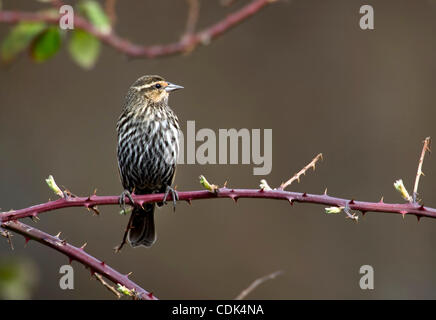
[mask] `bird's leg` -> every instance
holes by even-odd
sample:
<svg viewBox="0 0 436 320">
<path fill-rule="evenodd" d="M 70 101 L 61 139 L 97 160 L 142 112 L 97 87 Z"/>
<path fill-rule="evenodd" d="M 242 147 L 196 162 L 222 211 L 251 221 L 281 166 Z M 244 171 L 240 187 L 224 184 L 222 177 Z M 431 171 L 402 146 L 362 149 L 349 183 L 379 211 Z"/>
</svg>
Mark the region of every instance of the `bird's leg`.
<svg viewBox="0 0 436 320">
<path fill-rule="evenodd" d="M 170 186 L 167 186 L 166 189 L 165 194 L 163 199 L 163 203 L 166 204 L 168 203 L 166 201 L 169 194 L 170 192 L 171 194 L 171 195 L 173 203 L 173 208 L 174 212 L 176 208 L 176 203 L 179 199 L 179 198 L 178 194 L 176 190 Z"/>
<path fill-rule="evenodd" d="M 127 197 L 130 201 L 132 206 L 134 206 L 134 201 L 133 199 L 130 191 L 126 189 L 121 194 L 119 198 L 119 203 L 125 214 L 125 198 Z"/>
</svg>

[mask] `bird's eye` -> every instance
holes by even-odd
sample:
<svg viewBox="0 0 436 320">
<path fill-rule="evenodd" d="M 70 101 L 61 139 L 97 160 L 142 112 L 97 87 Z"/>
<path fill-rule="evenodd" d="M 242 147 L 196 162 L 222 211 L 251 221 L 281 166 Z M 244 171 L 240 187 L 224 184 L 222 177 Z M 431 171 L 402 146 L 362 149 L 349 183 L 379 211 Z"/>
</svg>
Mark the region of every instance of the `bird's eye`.
<svg viewBox="0 0 436 320">
<path fill-rule="evenodd" d="M 155 88 L 160 89 L 162 87 L 161 84 L 157 84 L 156 83 Z"/>
</svg>

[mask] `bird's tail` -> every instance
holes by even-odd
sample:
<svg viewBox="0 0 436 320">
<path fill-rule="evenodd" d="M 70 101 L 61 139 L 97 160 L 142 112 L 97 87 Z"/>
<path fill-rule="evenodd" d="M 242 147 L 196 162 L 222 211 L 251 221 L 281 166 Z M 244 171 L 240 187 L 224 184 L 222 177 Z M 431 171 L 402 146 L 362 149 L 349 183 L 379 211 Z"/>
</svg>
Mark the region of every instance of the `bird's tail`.
<svg viewBox="0 0 436 320">
<path fill-rule="evenodd" d="M 145 203 L 144 208 L 138 207 L 134 207 L 132 212 L 131 223 L 130 229 L 128 233 L 128 240 L 132 247 L 142 246 L 149 247 L 153 245 L 156 240 L 155 228 L 154 219 L 154 215 L 155 203 Z"/>
</svg>

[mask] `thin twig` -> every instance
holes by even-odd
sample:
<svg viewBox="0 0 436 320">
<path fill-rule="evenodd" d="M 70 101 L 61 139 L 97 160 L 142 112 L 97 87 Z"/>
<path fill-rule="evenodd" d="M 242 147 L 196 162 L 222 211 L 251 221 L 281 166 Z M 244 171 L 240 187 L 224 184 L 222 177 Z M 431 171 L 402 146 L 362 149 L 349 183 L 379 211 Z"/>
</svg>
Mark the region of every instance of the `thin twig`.
<svg viewBox="0 0 436 320">
<path fill-rule="evenodd" d="M 58 251 L 69 257 L 70 261 L 74 260 L 89 268 L 92 274 L 98 273 L 114 283 L 119 284 L 134 292 L 136 298 L 148 300 L 158 300 L 155 296 L 138 285 L 129 279 L 127 275 L 123 275 L 108 265 L 104 262 L 97 259 L 85 252 L 84 248 L 79 248 L 71 245 L 65 241 L 41 231 L 35 228 L 22 223 L 18 221 L 10 221 L 1 223 L 1 227 L 24 236 L 26 240 L 26 244 L 30 240 L 34 240 L 42 244 Z"/>
<path fill-rule="evenodd" d="M 419 161 L 416 177 L 413 192 L 413 202 L 417 202 L 418 188 L 419 183 L 420 179 L 421 176 L 424 175 L 422 171 L 422 167 L 424 160 L 425 155 L 427 151 L 430 152 L 430 147 L 429 149 L 430 141 L 431 141 L 430 137 L 427 137 L 423 142 L 423 146 Z"/>
<path fill-rule="evenodd" d="M 185 35 L 190 35 L 194 34 L 195 30 L 198 20 L 200 7 L 199 2 L 199 0 L 187 0 L 189 9 L 188 14 L 187 23 L 186 21 Z"/>
<path fill-rule="evenodd" d="M 112 27 L 115 25 L 117 19 L 116 10 L 116 0 L 106 0 L 105 3 L 105 11 L 107 15 L 108 16 Z"/>
<path fill-rule="evenodd" d="M 321 159 L 322 159 L 322 153 L 319 153 L 316 157 L 312 159 L 313 160 L 302 169 L 298 172 L 286 182 L 281 184 L 282 185 L 278 188 L 281 190 L 283 190 L 290 185 L 296 180 L 300 183 L 300 179 L 301 175 L 305 175 L 308 169 L 313 168 L 314 171 L 316 167 L 316 163 Z"/>
<path fill-rule="evenodd" d="M 100 39 L 104 43 L 129 56 L 139 58 L 141 57 L 150 59 L 165 56 L 183 53 L 201 44 L 206 45 L 212 40 L 220 36 L 242 22 L 259 12 L 262 9 L 276 0 L 253 0 L 238 10 L 216 23 L 194 34 L 187 40 L 183 39 L 177 42 L 166 44 L 160 44 L 148 46 L 138 45 L 118 36 L 115 32 L 105 33 L 96 28 L 89 22 L 81 16 L 76 15 L 74 19 L 75 28 L 82 29 Z M 28 12 L 4 10 L 0 12 L 0 23 L 16 23 L 21 21 L 44 22 L 52 24 L 58 24 L 60 16 L 42 12 Z"/>
<path fill-rule="evenodd" d="M 127 242 L 127 237 L 129 232 L 132 227 L 132 223 L 134 215 L 133 216 L 133 212 L 131 215 L 130 213 L 130 217 L 124 233 L 122 239 L 121 244 L 114 248 L 115 253 L 119 253 L 123 247 Z"/>
<path fill-rule="evenodd" d="M 265 282 L 269 280 L 271 280 L 284 273 L 282 272 L 284 271 L 277 271 L 275 272 L 267 275 L 257 279 L 254 281 L 244 290 L 234 299 L 237 300 L 243 300 L 248 295 L 252 292 L 260 285 Z"/>
<path fill-rule="evenodd" d="M 118 299 L 120 299 L 122 295 L 112 286 L 107 283 L 100 274 L 96 273 L 94 275 L 97 280 L 105 287 L 116 296 L 117 296 Z"/>
<path fill-rule="evenodd" d="M 11 237 L 12 236 L 10 232 L 3 230 L 0 229 L 0 235 L 6 238 L 11 248 L 11 250 L 15 250 L 14 249 L 13 243 Z"/>
</svg>

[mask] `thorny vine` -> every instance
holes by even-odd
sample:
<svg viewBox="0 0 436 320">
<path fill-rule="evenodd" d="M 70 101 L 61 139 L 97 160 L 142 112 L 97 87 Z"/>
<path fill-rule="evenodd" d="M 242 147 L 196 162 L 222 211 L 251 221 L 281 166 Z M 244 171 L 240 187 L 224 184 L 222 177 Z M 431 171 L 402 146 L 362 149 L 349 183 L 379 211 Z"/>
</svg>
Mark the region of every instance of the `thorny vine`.
<svg viewBox="0 0 436 320">
<path fill-rule="evenodd" d="M 406 202 L 402 203 L 384 203 L 383 198 L 378 202 L 369 202 L 333 197 L 327 194 L 327 190 L 322 194 L 312 194 L 295 192 L 283 190 L 294 181 L 298 181 L 310 168 L 315 169 L 316 163 L 322 159 L 322 154 L 318 154 L 312 161 L 279 187 L 272 189 L 265 180 L 261 180 L 260 189 L 238 189 L 228 188 L 226 184 L 222 187 L 209 183 L 204 176 L 200 176 L 200 182 L 206 190 L 188 191 L 178 191 L 179 201 L 187 201 L 190 205 L 193 200 L 223 198 L 229 198 L 236 201 L 241 198 L 255 198 L 279 200 L 287 200 L 292 206 L 295 202 L 304 203 L 311 203 L 329 206 L 324 211 L 330 214 L 335 214 L 345 211 L 346 217 L 358 221 L 358 210 L 363 215 L 367 212 L 381 212 L 405 215 L 414 215 L 419 219 L 423 217 L 436 218 L 436 208 L 426 207 L 417 200 L 419 180 L 423 174 L 422 169 L 425 153 L 430 151 L 430 136 L 424 140 L 423 148 L 420 157 L 412 196 L 410 196 L 402 180 L 397 180 L 393 185 Z M 94 194 L 87 197 L 77 197 L 67 190 L 61 190 L 51 175 L 46 181 L 49 186 L 60 198 L 56 200 L 23 209 L 0 212 L 0 235 L 6 238 L 13 249 L 10 231 L 23 235 L 26 241 L 33 240 L 58 251 L 69 257 L 70 261 L 76 261 L 87 267 L 102 285 L 119 297 L 121 293 L 139 299 L 156 300 L 155 296 L 129 279 L 129 274 L 125 275 L 120 273 L 103 262 L 85 252 L 85 245 L 79 248 L 68 243 L 60 238 L 60 234 L 53 236 L 20 222 L 19 219 L 27 218 L 38 219 L 41 213 L 47 212 L 69 207 L 84 207 L 98 215 L 97 205 L 118 205 L 120 196 L 98 196 Z M 163 200 L 164 194 L 132 195 L 133 201 L 137 204 L 142 205 L 149 202 L 158 202 Z M 258 279 L 237 297 L 241 299 L 247 295 L 261 283 L 278 275 L 278 272 Z M 118 285 L 116 290 L 101 278 L 105 278 Z M 126 198 L 126 204 L 132 204 L 130 200 Z"/>
</svg>

